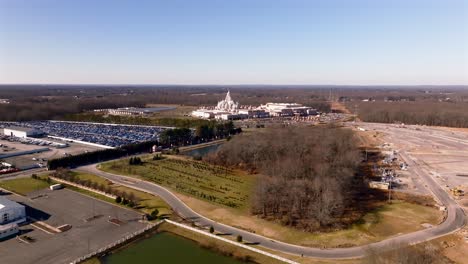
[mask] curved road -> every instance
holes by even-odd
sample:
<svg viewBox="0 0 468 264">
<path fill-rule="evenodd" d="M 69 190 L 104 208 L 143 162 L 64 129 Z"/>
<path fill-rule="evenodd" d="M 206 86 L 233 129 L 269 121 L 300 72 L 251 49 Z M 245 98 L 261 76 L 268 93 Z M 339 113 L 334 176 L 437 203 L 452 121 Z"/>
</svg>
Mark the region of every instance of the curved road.
<svg viewBox="0 0 468 264">
<path fill-rule="evenodd" d="M 80 167 L 79 170 L 95 174 L 116 183 L 132 188 L 141 190 L 159 196 L 169 204 L 177 214 L 190 219 L 199 225 L 204 226 L 212 226 L 218 231 L 224 233 L 230 233 L 236 235 L 242 235 L 245 241 L 256 242 L 266 248 L 291 254 L 308 256 L 318 258 L 336 259 L 345 258 L 355 258 L 362 257 L 370 246 L 376 250 L 385 250 L 393 248 L 399 245 L 419 243 L 451 233 L 457 230 L 463 226 L 465 222 L 465 216 L 463 211 L 433 179 L 428 175 L 419 169 L 415 171 L 425 180 L 432 191 L 439 201 L 447 206 L 448 212 L 446 220 L 441 224 L 432 228 L 426 229 L 403 235 L 394 237 L 368 245 L 348 248 L 323 249 L 306 247 L 285 243 L 243 230 L 222 224 L 205 217 L 192 210 L 175 195 L 167 189 L 156 184 L 149 182 L 129 177 L 109 173 L 98 170 L 94 164 L 88 166 Z M 404 157 L 410 165 L 415 164 L 409 159 Z"/>
</svg>

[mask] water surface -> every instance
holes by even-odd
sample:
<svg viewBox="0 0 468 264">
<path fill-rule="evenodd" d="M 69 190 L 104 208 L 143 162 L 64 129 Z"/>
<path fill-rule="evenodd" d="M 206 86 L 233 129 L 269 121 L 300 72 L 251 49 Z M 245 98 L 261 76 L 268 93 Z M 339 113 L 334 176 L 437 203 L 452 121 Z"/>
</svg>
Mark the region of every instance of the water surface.
<svg viewBox="0 0 468 264">
<path fill-rule="evenodd" d="M 234 259 L 200 247 L 196 242 L 175 235 L 167 232 L 163 232 L 151 236 L 150 238 L 145 239 L 135 242 L 127 247 L 112 254 L 102 258 L 101 261 L 104 264 L 129 264 L 162 263 L 179 263 L 202 264 L 206 263 L 229 264 L 237 264 L 244 263 Z"/>
</svg>

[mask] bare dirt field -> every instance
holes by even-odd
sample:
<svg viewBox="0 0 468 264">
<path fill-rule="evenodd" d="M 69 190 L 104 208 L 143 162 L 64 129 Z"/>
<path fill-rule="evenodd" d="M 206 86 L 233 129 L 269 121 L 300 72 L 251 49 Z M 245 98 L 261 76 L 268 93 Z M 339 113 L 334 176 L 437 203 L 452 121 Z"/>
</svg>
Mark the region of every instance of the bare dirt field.
<svg viewBox="0 0 468 264">
<path fill-rule="evenodd" d="M 421 126 L 405 126 L 390 124 L 382 124 L 360 123 L 359 125 L 364 127 L 371 133 L 381 133 L 381 142 L 390 144 L 390 149 L 398 151 L 404 149 L 406 153 L 412 156 L 418 164 L 425 166 L 430 173 L 447 191 L 452 188 L 468 186 L 468 146 L 468 132 L 462 132 L 459 128 L 455 133 L 453 128 L 449 128 Z M 416 189 L 424 189 L 415 177 L 412 181 Z M 404 172 L 398 172 L 405 176 L 411 177 L 415 176 Z"/>
</svg>

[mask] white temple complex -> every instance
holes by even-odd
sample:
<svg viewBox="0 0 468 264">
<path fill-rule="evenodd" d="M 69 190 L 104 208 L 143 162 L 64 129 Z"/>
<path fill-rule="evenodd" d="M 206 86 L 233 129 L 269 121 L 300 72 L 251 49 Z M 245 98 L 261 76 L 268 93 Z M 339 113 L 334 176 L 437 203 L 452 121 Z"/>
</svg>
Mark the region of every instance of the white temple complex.
<svg viewBox="0 0 468 264">
<path fill-rule="evenodd" d="M 277 117 L 300 116 L 314 115 L 318 114 L 316 110 L 296 103 L 269 103 L 257 107 L 247 106 L 241 107 L 238 102 L 235 102 L 231 97 L 230 91 L 228 91 L 224 100 L 219 101 L 215 107 L 203 107 L 192 112 L 192 116 L 195 117 L 207 119 L 213 119 L 229 120 L 249 118 L 264 118 L 272 116 Z"/>
</svg>

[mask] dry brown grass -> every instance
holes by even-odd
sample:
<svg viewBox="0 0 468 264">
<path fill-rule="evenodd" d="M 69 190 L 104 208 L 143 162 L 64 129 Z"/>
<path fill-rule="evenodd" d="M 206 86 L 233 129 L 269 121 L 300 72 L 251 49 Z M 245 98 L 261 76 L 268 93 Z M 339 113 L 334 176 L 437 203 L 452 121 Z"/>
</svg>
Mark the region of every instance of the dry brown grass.
<svg viewBox="0 0 468 264">
<path fill-rule="evenodd" d="M 396 201 L 390 205 L 384 205 L 375 211 L 365 215 L 360 223 L 353 225 L 348 228 L 331 232 L 317 233 L 306 232 L 274 222 L 265 220 L 251 215 L 245 210 L 243 211 L 225 207 L 221 207 L 181 194 L 176 194 L 180 199 L 190 207 L 201 214 L 216 221 L 259 234 L 278 240 L 290 243 L 306 246 L 329 248 L 338 247 L 345 247 L 363 245 L 382 240 L 388 237 L 403 233 L 407 233 L 423 229 L 422 224 L 427 223 L 434 225 L 438 224 L 442 217 L 440 212 L 434 208 L 425 206 Z"/>
</svg>

